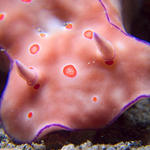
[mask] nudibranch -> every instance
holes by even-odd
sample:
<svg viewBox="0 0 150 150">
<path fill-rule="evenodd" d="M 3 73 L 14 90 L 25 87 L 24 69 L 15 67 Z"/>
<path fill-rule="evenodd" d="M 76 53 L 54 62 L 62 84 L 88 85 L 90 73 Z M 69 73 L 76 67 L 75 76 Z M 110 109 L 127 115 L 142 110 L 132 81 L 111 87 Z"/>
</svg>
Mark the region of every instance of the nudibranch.
<svg viewBox="0 0 150 150">
<path fill-rule="evenodd" d="M 8 135 L 18 141 L 25 142 L 30 142 L 45 135 L 49 132 L 60 130 L 70 130 L 94 128 L 101 128 L 105 126 L 115 119 L 127 109 L 141 98 L 150 96 L 150 45 L 127 34 L 122 24 L 122 20 L 120 0 L 47 0 L 43 1 L 37 0 L 0 0 L 0 41 L 2 46 L 6 49 L 8 54 L 13 60 L 12 67 L 9 74 L 8 84 L 1 98 L 0 113 L 3 125 Z"/>
</svg>

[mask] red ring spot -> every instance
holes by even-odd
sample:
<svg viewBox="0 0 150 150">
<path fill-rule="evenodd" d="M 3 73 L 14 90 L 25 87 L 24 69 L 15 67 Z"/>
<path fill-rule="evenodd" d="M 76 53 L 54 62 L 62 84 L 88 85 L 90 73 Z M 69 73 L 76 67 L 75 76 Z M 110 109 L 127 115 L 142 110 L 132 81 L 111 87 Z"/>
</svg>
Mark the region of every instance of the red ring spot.
<svg viewBox="0 0 150 150">
<path fill-rule="evenodd" d="M 0 13 L 0 21 L 4 20 L 5 15 L 2 13 Z"/>
<path fill-rule="evenodd" d="M 22 0 L 22 2 L 30 3 L 32 0 Z"/>
<path fill-rule="evenodd" d="M 30 48 L 30 50 L 31 54 L 35 54 L 40 50 L 40 46 L 37 44 L 33 44 Z"/>
<path fill-rule="evenodd" d="M 75 77 L 77 73 L 77 72 L 74 66 L 72 65 L 66 65 L 63 69 L 64 76 L 65 75 L 69 77 Z"/>
<path fill-rule="evenodd" d="M 42 38 L 46 37 L 46 34 L 44 33 L 40 33 L 40 37 Z"/>
<path fill-rule="evenodd" d="M 97 97 L 93 97 L 92 101 L 93 100 L 95 102 L 97 102 Z"/>
<path fill-rule="evenodd" d="M 40 84 L 36 83 L 38 84 L 35 84 L 33 88 L 35 89 L 39 89 L 40 88 Z"/>
<path fill-rule="evenodd" d="M 33 69 L 33 67 L 31 66 L 29 66 L 29 69 Z"/>
<path fill-rule="evenodd" d="M 105 64 L 110 65 L 111 65 L 115 62 L 112 60 L 107 60 L 106 59 Z"/>
<path fill-rule="evenodd" d="M 93 32 L 90 30 L 88 30 L 84 32 L 84 36 L 89 39 L 92 39 L 93 37 Z"/>
<path fill-rule="evenodd" d="M 34 113 L 30 112 L 28 114 L 28 118 L 31 118 L 33 114 Z"/>
<path fill-rule="evenodd" d="M 68 29 L 72 29 L 72 24 L 70 23 L 65 26 L 67 30 Z"/>
</svg>

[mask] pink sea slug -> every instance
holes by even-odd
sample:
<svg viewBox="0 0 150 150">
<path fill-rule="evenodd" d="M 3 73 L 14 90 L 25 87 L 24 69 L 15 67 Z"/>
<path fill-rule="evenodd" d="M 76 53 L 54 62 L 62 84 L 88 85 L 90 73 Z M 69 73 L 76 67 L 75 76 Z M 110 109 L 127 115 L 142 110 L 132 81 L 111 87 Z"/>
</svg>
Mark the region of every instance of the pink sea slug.
<svg viewBox="0 0 150 150">
<path fill-rule="evenodd" d="M 101 128 L 108 124 L 141 98 L 150 96 L 150 45 L 134 38 L 127 34 L 124 29 L 122 23 L 120 0 L 47 0 L 43 1 L 37 0 L 0 0 L 0 41 L 13 61 L 7 86 L 1 99 L 0 112 L 3 125 L 7 133 L 13 138 L 18 141 L 29 142 L 35 139 L 43 136 L 49 132 L 63 129 L 68 130 L 91 128 Z"/>
</svg>

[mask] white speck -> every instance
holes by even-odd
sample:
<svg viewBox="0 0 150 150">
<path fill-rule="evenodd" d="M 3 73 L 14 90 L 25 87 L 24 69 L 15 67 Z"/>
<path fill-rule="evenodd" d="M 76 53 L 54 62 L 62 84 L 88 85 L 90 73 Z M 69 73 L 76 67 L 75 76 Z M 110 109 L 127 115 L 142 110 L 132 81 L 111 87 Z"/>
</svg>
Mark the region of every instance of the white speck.
<svg viewBox="0 0 150 150">
<path fill-rule="evenodd" d="M 117 87 L 119 88 L 115 88 L 113 89 L 111 94 L 112 98 L 116 100 L 116 101 L 120 101 L 123 96 L 124 98 L 125 93 L 124 89 L 121 87 Z"/>
<path fill-rule="evenodd" d="M 42 26 L 41 28 L 48 33 L 52 34 L 58 32 L 62 30 L 64 30 L 64 22 L 59 19 L 55 17 L 52 17 L 50 13 L 48 12 L 50 11 L 42 10 L 41 11 L 39 17 L 41 23 L 42 21 Z"/>
<path fill-rule="evenodd" d="M 51 33 L 56 32 L 61 30 L 65 30 L 64 29 L 63 23 L 58 19 L 56 18 L 51 18 L 48 22 L 47 26 L 48 25 L 47 27 L 49 32 Z"/>
<path fill-rule="evenodd" d="M 122 42 L 118 41 L 120 42 L 116 42 L 116 46 L 120 49 L 118 50 L 124 50 L 125 48 L 125 46 Z"/>
<path fill-rule="evenodd" d="M 93 60 L 92 63 L 95 63 L 95 60 Z"/>
</svg>

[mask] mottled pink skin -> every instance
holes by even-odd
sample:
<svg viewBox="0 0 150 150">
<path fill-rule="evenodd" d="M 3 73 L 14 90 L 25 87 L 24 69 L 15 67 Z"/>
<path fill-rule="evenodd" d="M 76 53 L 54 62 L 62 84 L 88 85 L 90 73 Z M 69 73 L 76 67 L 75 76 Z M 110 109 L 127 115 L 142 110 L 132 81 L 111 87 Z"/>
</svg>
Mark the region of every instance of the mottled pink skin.
<svg viewBox="0 0 150 150">
<path fill-rule="evenodd" d="M 42 136 L 50 132 L 61 129 L 72 129 L 99 128 L 103 127 L 116 117 L 122 110 L 126 106 L 139 96 L 150 94 L 150 46 L 139 41 L 124 34 L 119 28 L 122 28 L 121 20 L 119 10 L 115 9 L 108 0 L 102 3 L 97 0 L 87 0 L 71 1 L 63 0 L 63 4 L 58 0 L 52 3 L 47 3 L 36 1 L 30 4 L 23 4 L 19 2 L 11 3 L 10 0 L 0 1 L 2 7 L 10 5 L 5 11 L 11 14 L 14 19 L 9 19 L 9 15 L 7 20 L 0 23 L 0 27 L 4 29 L 0 32 L 0 36 L 10 36 L 7 40 L 1 39 L 4 47 L 8 48 L 8 52 L 13 59 L 17 59 L 28 66 L 34 66 L 38 71 L 38 82 L 40 85 L 40 89 L 35 89 L 27 84 L 26 81 L 21 78 L 17 72 L 16 64 L 14 63 L 10 73 L 9 82 L 5 91 L 1 105 L 1 116 L 5 129 L 9 135 L 20 141 L 32 141 L 37 135 Z M 94 39 L 91 40 L 84 38 L 83 33 L 86 29 L 90 29 L 111 42 L 115 50 L 115 57 L 113 65 L 107 65 L 104 61 Z M 77 75 L 72 78 L 68 77 L 63 74 L 63 67 L 68 64 L 73 64 L 77 71 Z M 20 31 L 12 30 L 11 32 L 5 33 L 10 22 L 15 29 L 15 21 L 22 20 L 23 29 Z M 29 46 L 36 42 L 40 45 L 40 49 L 37 54 L 32 55 L 29 51 Z M 36 27 L 40 27 L 44 29 L 48 32 L 48 36 L 42 39 L 36 31 Z M 63 25 L 66 21 L 73 23 L 73 28 L 70 30 L 65 29 Z M 108 21 L 108 14 L 113 24 L 117 25 L 118 29 Z M 47 27 L 48 15 L 52 23 Z M 18 14 L 21 11 L 25 18 L 21 18 Z M 30 111 L 33 114 L 31 118 L 27 118 Z M 31 20 L 29 14 L 33 15 L 37 13 Z M 21 7 L 16 7 L 15 14 L 13 15 L 15 5 Z M 61 22 L 60 24 L 56 23 L 53 18 Z M 97 98 L 96 102 L 91 99 L 96 96 Z M 51 124 L 52 127 L 41 130 Z M 106 11 L 103 6 L 109 11 L 106 16 Z M 40 18 L 39 15 L 47 17 Z M 53 0 L 47 0 L 47 2 L 51 2 Z M 24 20 L 30 20 L 30 23 Z M 25 13 L 28 8 L 29 12 Z M 15 34 L 15 38 L 11 35 Z M 52 14 L 47 15 L 48 12 Z M 111 17 L 115 15 L 117 17 Z"/>
</svg>

